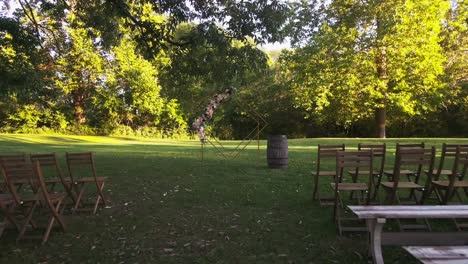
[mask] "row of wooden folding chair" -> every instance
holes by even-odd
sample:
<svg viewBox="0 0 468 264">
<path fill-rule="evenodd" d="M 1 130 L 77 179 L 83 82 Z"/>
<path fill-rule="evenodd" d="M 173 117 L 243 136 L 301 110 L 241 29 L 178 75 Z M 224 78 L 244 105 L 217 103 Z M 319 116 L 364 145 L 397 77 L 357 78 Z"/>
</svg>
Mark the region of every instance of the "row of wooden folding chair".
<svg viewBox="0 0 468 264">
<path fill-rule="evenodd" d="M 365 231 L 364 226 L 344 226 L 343 221 L 358 220 L 354 217 L 343 217 L 346 206 L 342 193 L 347 192 L 353 193 L 357 192 L 361 194 L 358 200 L 358 204 L 368 204 L 371 200 L 372 188 L 376 189 L 374 163 L 374 151 L 371 149 L 366 150 L 350 151 L 336 151 L 336 175 L 334 184 L 334 220 L 337 224 L 340 235 L 344 231 Z M 420 148 L 408 148 L 397 146 L 395 164 L 392 170 L 387 173 L 392 175 L 387 177 L 391 181 L 379 183 L 387 193 L 386 198 L 387 203 L 401 203 L 398 195 L 399 189 L 410 189 L 411 193 L 417 190 L 424 191 L 424 186 L 418 185 L 417 182 L 422 171 L 424 165 L 432 166 L 434 160 L 435 148 L 428 149 Z M 403 169 L 410 165 L 418 167 L 416 171 L 410 170 L 415 173 L 416 182 L 406 181 L 400 181 L 400 177 L 411 171 Z M 405 225 L 399 222 L 401 229 L 418 227 L 431 228 L 425 221 L 424 225 L 417 224 Z M 344 182 L 345 168 L 350 169 L 347 174 L 353 174 L 352 182 L 348 183 Z M 357 182 L 357 175 L 366 176 L 363 182 Z M 378 151 L 378 155 L 386 155 Z M 379 182 L 382 174 L 377 177 Z M 419 199 L 416 203 L 420 203 Z M 380 172 L 382 173 L 382 166 Z"/>
<path fill-rule="evenodd" d="M 319 179 L 324 177 L 335 178 L 337 174 L 335 170 L 323 170 L 321 162 L 325 159 L 331 160 L 334 162 L 338 151 L 345 151 L 345 147 L 344 143 L 339 145 L 318 145 L 317 162 L 316 161 L 315 171 L 311 172 L 314 177 L 314 182 L 313 199 L 319 201 L 321 205 L 329 204 L 335 200 L 331 197 L 327 198 L 320 197 L 319 184 Z M 372 190 L 377 189 L 380 181 L 380 178 L 383 173 L 386 155 L 386 144 L 363 144 L 359 143 L 358 150 L 372 150 L 373 154 L 373 160 L 381 159 L 377 164 L 373 166 L 372 175 L 377 178 L 377 182 L 372 180 Z M 356 168 L 348 172 L 352 177 L 354 183 L 360 175 L 366 175 L 371 172 L 369 171 Z M 371 197 L 375 197 L 376 193 L 373 193 Z"/>
<path fill-rule="evenodd" d="M 344 230 L 356 230 L 356 227 L 349 228 L 342 226 L 342 220 L 351 220 L 342 217 L 339 211 L 345 208 L 342 193 L 346 191 L 352 192 L 366 192 L 365 196 L 361 195 L 360 204 L 367 204 L 374 199 L 378 187 L 382 186 L 385 193 L 385 204 L 400 204 L 405 203 L 422 204 L 430 195 L 433 188 L 441 204 L 446 204 L 448 200 L 454 197 L 462 198 L 456 189 L 462 189 L 468 197 L 468 182 L 463 181 L 468 165 L 468 145 L 452 145 L 444 144 L 440 163 L 438 169 L 434 169 L 435 147 L 426 148 L 422 145 L 405 145 L 397 144 L 395 162 L 392 170 L 388 170 L 383 173 L 388 181 L 379 182 L 383 178 L 378 176 L 375 184 L 375 172 L 373 162 L 375 152 L 370 148 L 371 155 L 364 150 L 353 151 L 335 150 L 336 163 L 335 180 L 332 184 L 335 192 L 334 202 L 335 206 L 334 213 L 334 218 L 337 223 L 340 234 Z M 409 229 L 420 228 L 431 229 L 429 224 L 426 220 L 421 224 L 403 224 L 398 220 L 401 229 Z M 455 157 L 451 170 L 445 169 L 441 165 L 449 155 Z M 344 168 L 353 168 L 347 172 L 352 178 L 352 183 L 342 182 L 345 174 Z M 445 171 L 449 175 L 449 180 L 441 181 L 439 176 Z M 357 182 L 357 175 L 367 176 L 364 182 Z M 425 171 L 427 178 L 423 182 L 421 178 Z M 401 197 L 402 193 L 410 193 L 407 198 Z M 454 148 L 455 151 L 453 155 L 448 151 Z M 385 157 L 379 150 L 377 155 Z M 372 195 L 372 188 L 376 189 Z"/>
<path fill-rule="evenodd" d="M 345 150 L 345 144 L 339 145 L 319 145 L 315 169 L 312 173 L 314 180 L 313 200 L 319 200 L 320 204 L 329 204 L 333 200 L 331 196 L 326 199 L 320 196 L 319 181 L 320 178 L 329 177 L 335 177 L 336 173 L 334 170 L 324 170 L 321 165 L 321 164 L 324 159 L 328 159 L 334 161 L 336 151 L 341 151 Z M 390 180 L 392 179 L 394 172 L 393 168 L 390 170 L 384 170 L 386 159 L 386 144 L 360 144 L 358 146 L 358 150 L 373 150 L 374 154 L 375 167 L 373 174 L 376 179 L 374 182 L 372 199 L 376 200 L 380 184 L 383 176 L 385 176 Z M 444 144 L 442 146 L 441 156 L 438 166 L 433 168 L 431 174 L 437 179 L 441 176 L 448 175 L 451 171 L 451 169 L 447 169 L 447 158 L 454 158 L 455 154 L 455 150 L 457 146 L 468 146 L 468 145 L 452 144 Z M 397 143 L 395 157 L 398 155 L 398 152 L 404 149 L 424 149 L 424 143 L 408 144 Z M 399 174 L 414 182 L 417 174 L 420 179 L 421 173 L 418 174 L 414 169 L 403 168 L 399 169 Z M 349 172 L 354 182 L 358 174 L 367 174 L 367 172 L 362 170 L 358 172 Z M 425 174 L 429 174 L 430 171 L 424 170 Z"/>
<path fill-rule="evenodd" d="M 29 193 L 35 194 L 39 188 L 39 180 L 32 176 L 40 174 L 42 178 L 43 170 L 48 170 L 48 173 L 55 176 L 43 179 L 47 192 L 53 193 L 55 185 L 63 185 L 64 195 L 72 200 L 73 212 L 81 210 L 91 210 L 95 214 L 100 204 L 107 205 L 103 193 L 104 185 L 107 179 L 106 177 L 98 177 L 96 171 L 93 153 L 89 152 L 84 153 L 66 153 L 66 158 L 69 177 L 65 178 L 62 173 L 55 154 L 33 154 L 28 156 L 24 154 L 11 155 L 0 155 L 0 162 L 2 165 L 4 178 L 3 193 L 1 197 L 0 209 L 5 212 L 5 221 L 17 226 L 9 212 L 13 210 L 12 208 L 20 205 L 24 208 L 26 204 L 18 199 L 16 195 L 11 192 L 19 193 L 23 186 L 29 185 Z M 90 184 L 96 185 L 97 193 L 92 208 L 85 208 L 83 200 L 85 189 Z M 39 165 L 39 171 L 33 172 L 29 167 L 33 164 Z M 22 167 L 26 174 L 18 174 Z M 15 206 L 12 206 L 11 199 L 15 199 Z M 30 207 L 34 210 L 37 206 Z M 61 199 L 60 204 L 64 203 Z M 9 186 L 8 182 L 12 183 Z M 48 235 L 45 238 L 47 241 Z"/>
<path fill-rule="evenodd" d="M 464 153 L 468 148 L 468 144 L 448 144 L 444 143 L 442 146 L 441 156 L 438 164 L 436 167 L 435 158 L 435 148 L 433 151 L 432 160 L 427 160 L 423 165 L 423 158 L 419 157 L 418 163 L 413 170 L 405 169 L 401 168 L 407 165 L 412 165 L 403 163 L 410 163 L 412 156 L 418 158 L 418 149 L 425 151 L 424 150 L 424 145 L 407 147 L 399 147 L 397 144 L 396 159 L 402 160 L 399 162 L 395 162 L 395 166 L 400 165 L 401 167 L 399 171 L 400 176 L 402 175 L 406 175 L 409 183 L 403 183 L 400 188 L 404 188 L 424 191 L 424 197 L 416 202 L 422 203 L 424 199 L 429 199 L 434 188 L 434 184 L 439 185 L 451 182 L 460 185 L 466 173 L 466 169 L 464 165 L 459 163 L 464 161 Z M 444 199 L 436 191 L 436 197 L 439 203 L 443 204 L 447 204 L 449 195 Z M 384 171 L 389 180 L 394 176 L 393 172 Z M 421 178 L 423 175 L 423 171 L 426 176 L 426 181 L 421 182 Z M 426 151 L 426 159 L 429 159 L 427 148 Z M 452 158 L 451 162 L 447 162 L 447 158 Z M 444 176 L 449 180 L 442 180 Z M 414 199 L 415 198 L 412 194 L 410 197 Z M 423 155 L 420 151 L 419 155 Z"/>
<path fill-rule="evenodd" d="M 17 241 L 26 238 L 37 238 L 32 236 L 25 236 L 26 231 L 30 229 L 34 231 L 39 229 L 36 221 L 41 220 L 37 217 L 34 217 L 35 213 L 42 213 L 36 215 L 41 215 L 45 213 L 48 217 L 44 234 L 40 237 L 44 243 L 47 241 L 53 226 L 57 222 L 62 231 L 65 231 L 65 224 L 61 215 L 60 210 L 66 195 L 62 193 L 52 193 L 47 189 L 46 184 L 41 171 L 39 161 L 31 163 L 2 163 L 1 168 L 2 172 L 8 192 L 3 195 L 8 197 L 11 207 L 2 208 L 5 218 L 18 229 L 19 233 L 17 237 Z"/>
</svg>

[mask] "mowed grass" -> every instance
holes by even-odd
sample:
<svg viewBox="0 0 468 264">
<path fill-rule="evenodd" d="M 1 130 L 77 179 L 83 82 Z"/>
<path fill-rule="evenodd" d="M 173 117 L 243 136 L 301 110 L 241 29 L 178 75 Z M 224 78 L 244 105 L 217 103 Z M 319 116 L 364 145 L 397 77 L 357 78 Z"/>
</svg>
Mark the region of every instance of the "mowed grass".
<svg viewBox="0 0 468 264">
<path fill-rule="evenodd" d="M 266 164 L 266 141 L 260 141 L 260 150 L 254 141 L 234 159 L 231 154 L 240 141 L 221 141 L 226 149 L 221 153 L 211 145 L 206 145 L 202 154 L 199 141 L 155 140 L 127 138 L 70 136 L 22 135 L 1 134 L 0 139 L 0 153 L 39 153 L 56 152 L 61 160 L 62 169 L 65 173 L 64 152 L 95 151 L 98 174 L 110 178 L 105 190 L 110 206 L 99 211 L 97 215 L 81 214 L 65 217 L 68 229 L 66 233 L 53 232 L 48 243 L 42 245 L 37 241 L 15 242 L 16 232 L 9 229 L 0 239 L 0 263 L 367 263 L 366 236 L 358 235 L 337 236 L 335 225 L 332 220 L 332 207 L 320 207 L 312 199 L 313 180 L 310 173 L 314 167 L 318 144 L 345 143 L 347 148 L 356 148 L 358 143 L 383 142 L 377 139 L 344 139 L 338 138 L 289 140 L 289 169 L 269 169 Z M 468 144 L 468 139 L 415 139 L 385 139 L 389 150 L 387 167 L 391 167 L 396 142 L 425 142 L 428 146 L 435 145 L 439 152 L 442 142 Z M 398 247 L 384 247 L 384 257 L 388 263 L 417 263 Z M 331 192 L 329 184 L 324 182 L 320 185 L 323 192 Z M 330 162 L 326 165 L 332 168 L 334 164 Z"/>
</svg>

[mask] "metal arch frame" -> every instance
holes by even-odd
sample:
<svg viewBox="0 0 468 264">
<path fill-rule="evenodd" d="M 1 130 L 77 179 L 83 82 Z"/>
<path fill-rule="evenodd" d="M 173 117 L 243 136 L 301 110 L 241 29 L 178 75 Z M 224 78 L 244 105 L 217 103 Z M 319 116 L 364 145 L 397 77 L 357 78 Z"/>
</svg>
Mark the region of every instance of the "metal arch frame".
<svg viewBox="0 0 468 264">
<path fill-rule="evenodd" d="M 209 135 L 206 136 L 206 140 L 226 161 L 230 161 L 235 159 L 239 156 L 241 152 L 245 150 L 248 145 L 255 139 L 257 140 L 257 155 L 260 156 L 260 141 L 259 137 L 261 132 L 268 126 L 268 122 L 254 109 L 250 105 L 244 104 L 241 100 L 236 100 L 243 109 L 247 109 L 246 113 L 256 122 L 256 126 L 241 140 L 233 150 L 228 150 L 217 138 L 211 137 L 211 140 Z M 201 143 L 201 159 L 202 169 L 204 166 L 204 159 L 205 143 Z"/>
</svg>

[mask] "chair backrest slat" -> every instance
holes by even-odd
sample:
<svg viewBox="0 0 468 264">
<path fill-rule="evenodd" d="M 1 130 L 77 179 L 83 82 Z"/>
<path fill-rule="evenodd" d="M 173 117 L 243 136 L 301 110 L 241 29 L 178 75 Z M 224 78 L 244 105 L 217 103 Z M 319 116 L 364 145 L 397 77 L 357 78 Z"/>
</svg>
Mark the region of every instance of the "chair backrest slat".
<svg viewBox="0 0 468 264">
<path fill-rule="evenodd" d="M 457 149 L 455 159 L 452 170 L 452 177 L 450 178 L 457 178 L 454 176 L 457 176 L 460 180 L 463 179 L 467 171 L 468 165 L 468 147 L 462 146 L 457 146 Z"/>
<path fill-rule="evenodd" d="M 68 153 L 67 151 L 66 156 L 67 166 L 70 178 L 73 180 L 77 176 L 75 172 L 79 172 L 83 173 L 85 168 L 87 168 L 89 173 L 93 174 L 91 176 L 97 179 L 97 176 L 94 161 L 93 153 L 91 152 L 73 153 Z M 88 170 L 91 169 L 90 171 Z"/>
<path fill-rule="evenodd" d="M 22 162 L 20 163 L 15 163 L 1 164 L 2 172 L 5 181 L 7 186 L 8 190 L 13 197 L 18 207 L 21 203 L 21 197 L 19 191 L 23 194 L 27 191 L 35 194 L 37 191 L 37 187 L 34 181 L 36 178 L 36 172 L 33 168 L 33 164 L 29 163 Z M 23 185 L 29 185 L 30 188 L 23 188 L 22 189 Z"/>
<path fill-rule="evenodd" d="M 21 153 L 23 154 L 0 154 L 0 163 L 6 164 L 13 163 L 13 164 L 20 163 L 27 163 L 28 161 L 28 159 L 27 154 Z"/>
<path fill-rule="evenodd" d="M 66 153 L 67 163 L 70 165 L 76 165 L 91 164 L 93 163 L 93 159 L 92 152 L 85 152 L 83 153 Z"/>
<path fill-rule="evenodd" d="M 447 157 L 455 157 L 457 152 L 457 148 L 459 147 L 464 148 L 468 148 L 468 144 L 449 144 L 443 143 L 442 148 L 442 154 L 440 155 Z"/>
<path fill-rule="evenodd" d="M 12 182 L 16 183 L 19 182 L 23 183 L 24 182 L 28 182 L 34 178 L 35 177 L 34 172 L 28 165 L 31 165 L 28 163 L 20 162 L 22 163 L 9 163 L 3 164 L 3 165 L 7 172 L 8 176 Z"/>
<path fill-rule="evenodd" d="M 335 177 L 335 184 L 337 188 L 338 183 L 342 181 L 345 172 L 345 168 L 350 169 L 357 170 L 361 168 L 367 168 L 364 170 L 368 171 L 367 183 L 369 187 L 372 186 L 373 176 L 373 150 L 359 150 L 355 151 L 336 151 L 336 173 L 337 177 Z M 368 199 L 371 197 L 369 196 L 366 198 Z"/>
<path fill-rule="evenodd" d="M 386 157 L 386 145 L 385 143 L 381 144 L 365 144 L 359 143 L 358 145 L 358 149 L 361 150 L 372 150 L 373 152 L 373 159 L 377 166 L 378 172 L 379 175 L 382 175 L 385 167 Z M 378 163 L 379 159 L 381 161 Z"/>
<path fill-rule="evenodd" d="M 425 147 L 424 141 L 420 143 L 397 143 L 396 148 L 397 146 L 397 150 L 400 149 L 420 149 Z"/>
<path fill-rule="evenodd" d="M 358 149 L 361 150 L 373 150 L 373 157 L 381 157 L 385 156 L 386 152 L 386 144 L 363 144 L 359 143 L 358 145 Z"/>
<path fill-rule="evenodd" d="M 417 168 L 415 172 L 415 182 L 417 183 L 420 177 L 422 170 L 423 166 L 427 166 L 430 172 L 433 170 L 435 155 L 435 147 L 429 148 L 397 148 L 396 159 L 393 172 L 394 182 L 394 186 L 396 189 L 400 180 L 400 171 L 406 166 L 416 166 Z"/>
<path fill-rule="evenodd" d="M 365 167 L 369 167 L 371 162 L 372 162 L 372 158 L 370 154 L 369 156 L 370 151 L 339 151 L 335 154 L 336 156 L 337 166 L 340 168 L 350 168 Z"/>
<path fill-rule="evenodd" d="M 41 167 L 46 166 L 55 166 L 57 162 L 57 159 L 55 153 L 48 153 L 46 154 L 31 154 L 30 157 L 32 162 L 39 161 Z"/>
<path fill-rule="evenodd" d="M 336 155 L 336 151 L 341 151 L 345 150 L 345 146 L 344 144 L 338 145 L 320 145 L 319 143 L 318 148 L 318 157 L 321 158 L 335 158 Z"/>
<path fill-rule="evenodd" d="M 457 154 L 457 149 L 460 148 L 464 149 L 468 149 L 468 144 L 449 144 L 443 143 L 442 148 L 441 155 L 438 167 L 437 166 L 436 174 L 433 179 L 439 179 L 440 176 L 446 165 L 447 158 L 451 158 L 452 162 L 453 161 Z"/>
</svg>

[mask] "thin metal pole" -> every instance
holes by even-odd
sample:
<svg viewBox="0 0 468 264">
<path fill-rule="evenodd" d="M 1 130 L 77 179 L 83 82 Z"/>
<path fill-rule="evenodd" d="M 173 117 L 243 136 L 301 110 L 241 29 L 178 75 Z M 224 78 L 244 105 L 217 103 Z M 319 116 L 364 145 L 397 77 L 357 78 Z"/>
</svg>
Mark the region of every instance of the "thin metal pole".
<svg viewBox="0 0 468 264">
<path fill-rule="evenodd" d="M 201 173 L 202 171 L 201 175 L 204 176 L 204 144 L 205 143 L 201 142 Z"/>
<path fill-rule="evenodd" d="M 257 166 L 258 168 L 260 164 L 259 164 L 261 156 L 260 153 L 260 146 L 259 135 L 260 131 L 259 130 L 260 124 L 257 119 Z"/>
</svg>

